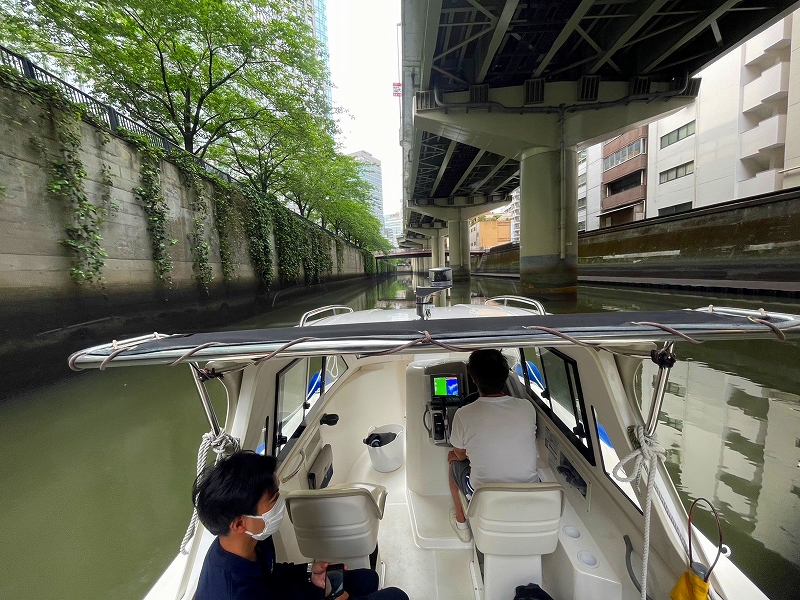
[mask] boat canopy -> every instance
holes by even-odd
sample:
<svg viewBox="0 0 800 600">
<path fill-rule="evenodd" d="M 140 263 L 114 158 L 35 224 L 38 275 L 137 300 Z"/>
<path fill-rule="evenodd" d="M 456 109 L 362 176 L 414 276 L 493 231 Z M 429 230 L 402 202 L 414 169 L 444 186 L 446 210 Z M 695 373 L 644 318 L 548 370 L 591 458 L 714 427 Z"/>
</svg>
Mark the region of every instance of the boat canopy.
<svg viewBox="0 0 800 600">
<path fill-rule="evenodd" d="M 800 334 L 800 315 L 710 306 L 702 309 L 649 312 L 621 312 L 510 316 L 491 318 L 467 318 L 337 324 L 172 335 L 152 334 L 92 347 L 75 353 L 69 359 L 69 366 L 75 370 L 137 365 L 176 364 L 186 361 L 230 361 L 238 364 L 269 359 L 275 356 L 289 357 L 313 355 L 415 353 L 446 350 L 465 351 L 483 347 L 514 347 L 579 345 L 610 348 L 646 342 L 698 341 L 760 337 L 784 340 Z"/>
</svg>

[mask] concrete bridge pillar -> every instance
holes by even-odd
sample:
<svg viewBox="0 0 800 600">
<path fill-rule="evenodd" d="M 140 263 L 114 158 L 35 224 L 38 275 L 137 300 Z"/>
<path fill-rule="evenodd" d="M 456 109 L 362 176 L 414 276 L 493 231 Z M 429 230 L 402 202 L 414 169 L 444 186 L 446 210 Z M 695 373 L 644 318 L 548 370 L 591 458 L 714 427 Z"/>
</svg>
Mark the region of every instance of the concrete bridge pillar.
<svg viewBox="0 0 800 600">
<path fill-rule="evenodd" d="M 540 148 L 523 152 L 520 164 L 520 280 L 524 294 L 541 299 L 556 299 L 562 301 L 573 301 L 577 299 L 577 159 L 575 150 L 565 150 L 563 158 L 560 150 L 544 150 Z"/>
<path fill-rule="evenodd" d="M 470 277 L 469 244 L 469 228 L 468 221 L 464 220 L 450 220 L 448 224 L 450 263 L 452 270 L 453 281 L 468 281 Z"/>
<path fill-rule="evenodd" d="M 444 236 L 441 231 L 436 239 L 436 244 L 438 251 L 439 261 L 434 266 L 438 267 L 442 267 L 446 266 L 445 236 Z"/>
<path fill-rule="evenodd" d="M 435 268 L 441 266 L 439 261 L 442 261 L 442 254 L 440 253 L 439 242 L 439 237 L 438 233 L 436 236 L 430 238 L 431 258 L 431 266 Z"/>
</svg>

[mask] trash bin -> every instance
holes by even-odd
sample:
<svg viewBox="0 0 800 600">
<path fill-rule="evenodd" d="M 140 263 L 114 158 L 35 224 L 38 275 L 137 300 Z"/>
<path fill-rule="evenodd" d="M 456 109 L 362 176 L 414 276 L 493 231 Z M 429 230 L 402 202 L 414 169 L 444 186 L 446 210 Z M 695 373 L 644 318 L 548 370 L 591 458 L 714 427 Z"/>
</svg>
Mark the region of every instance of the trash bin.
<svg viewBox="0 0 800 600">
<path fill-rule="evenodd" d="M 403 463 L 404 439 L 404 427 L 396 424 L 389 424 L 370 428 L 364 441 L 367 446 L 368 451 L 374 470 L 381 472 L 390 472 L 399 468 Z"/>
</svg>

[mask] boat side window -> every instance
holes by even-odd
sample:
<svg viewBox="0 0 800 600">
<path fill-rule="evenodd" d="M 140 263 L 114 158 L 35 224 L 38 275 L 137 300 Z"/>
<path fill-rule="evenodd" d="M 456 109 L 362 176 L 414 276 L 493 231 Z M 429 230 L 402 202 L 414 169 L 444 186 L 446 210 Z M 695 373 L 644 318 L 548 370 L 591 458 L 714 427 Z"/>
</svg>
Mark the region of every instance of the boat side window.
<svg viewBox="0 0 800 600">
<path fill-rule="evenodd" d="M 274 451 L 277 456 L 290 439 L 298 437 L 304 428 L 305 416 L 322 395 L 324 385 L 322 379 L 323 357 L 300 358 L 278 373 L 276 411 L 276 420 L 277 428 Z"/>
<path fill-rule="evenodd" d="M 640 512 L 642 510 L 638 499 L 630 482 L 620 482 L 613 477 L 612 472 L 615 467 L 619 462 L 620 458 L 615 449 L 605 429 L 598 419 L 596 409 L 592 405 L 592 411 L 597 430 L 597 436 L 600 446 L 600 453 L 603 469 L 606 474 L 616 487 L 622 491 Z"/>
<path fill-rule="evenodd" d="M 536 402 L 593 466 L 595 461 L 591 443 L 586 426 L 586 411 L 575 361 L 557 350 L 550 348 L 524 349 L 528 383 L 528 391 Z"/>
<path fill-rule="evenodd" d="M 345 361 L 342 357 L 337 355 L 338 356 L 330 356 L 326 357 L 325 366 L 325 387 L 329 387 L 343 375 L 347 369 L 347 365 Z"/>
</svg>

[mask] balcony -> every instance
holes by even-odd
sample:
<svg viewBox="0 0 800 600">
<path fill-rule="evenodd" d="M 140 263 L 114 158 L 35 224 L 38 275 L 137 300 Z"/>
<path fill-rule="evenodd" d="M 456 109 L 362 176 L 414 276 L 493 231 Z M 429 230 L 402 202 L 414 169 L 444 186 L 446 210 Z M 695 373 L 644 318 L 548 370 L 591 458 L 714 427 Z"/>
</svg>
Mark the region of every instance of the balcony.
<svg viewBox="0 0 800 600">
<path fill-rule="evenodd" d="M 602 183 L 606 184 L 622 178 L 636 171 L 646 169 L 647 165 L 647 154 L 640 154 L 617 165 L 602 174 Z"/>
<path fill-rule="evenodd" d="M 602 199 L 601 204 L 601 210 L 606 211 L 622 206 L 640 201 L 646 198 L 646 185 L 642 185 L 635 187 Z"/>
<path fill-rule="evenodd" d="M 790 44 L 791 40 L 791 21 L 788 19 L 784 19 L 769 28 L 746 43 L 745 48 L 745 65 L 749 67 L 752 66 L 757 66 L 764 62 L 768 62 L 771 59 L 766 55 L 770 52 L 777 50 Z"/>
<path fill-rule="evenodd" d="M 787 96 L 788 95 L 789 73 L 789 62 L 780 62 L 766 70 L 755 80 L 744 86 L 743 97 L 743 112 L 750 112 L 758 109 L 763 105 Z"/>
<path fill-rule="evenodd" d="M 744 198 L 775 191 L 781 188 L 783 174 L 777 169 L 771 170 L 758 173 L 755 177 L 739 182 L 738 187 L 738 198 Z"/>
<path fill-rule="evenodd" d="M 760 122 L 758 126 L 743 133 L 740 137 L 740 158 L 744 159 L 749 158 L 755 158 L 757 155 L 779 147 L 785 144 L 787 119 L 786 115 L 777 115 Z"/>
</svg>

